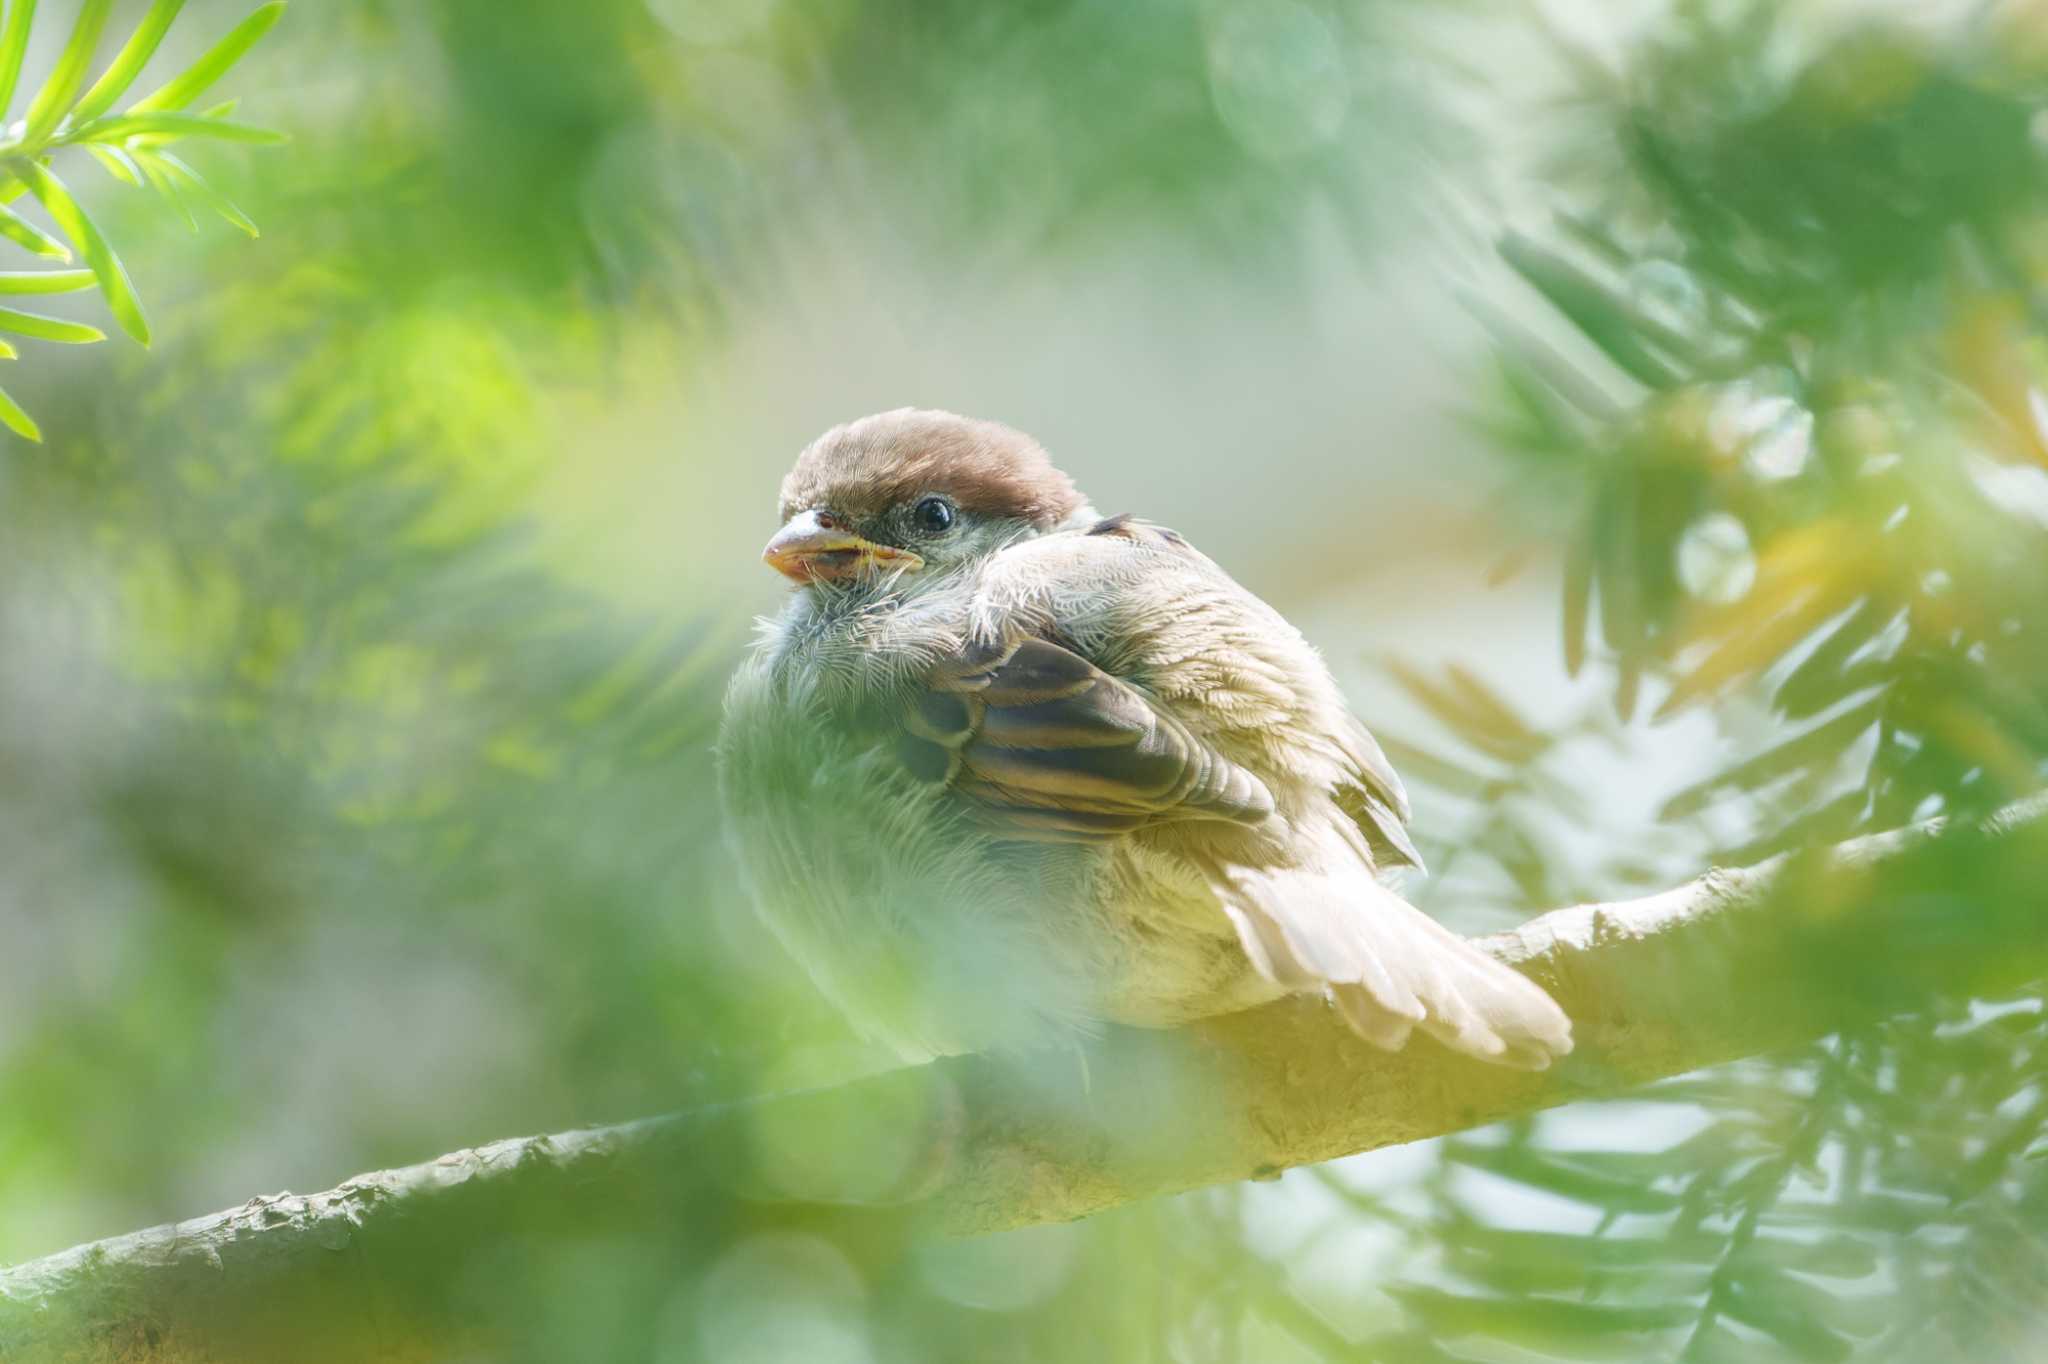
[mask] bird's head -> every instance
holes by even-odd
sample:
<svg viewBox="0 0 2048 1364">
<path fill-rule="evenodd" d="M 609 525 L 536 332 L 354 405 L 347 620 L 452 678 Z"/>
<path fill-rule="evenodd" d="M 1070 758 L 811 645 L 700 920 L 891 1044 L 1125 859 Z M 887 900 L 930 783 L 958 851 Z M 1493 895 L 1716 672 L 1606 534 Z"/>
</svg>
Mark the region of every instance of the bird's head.
<svg viewBox="0 0 2048 1364">
<path fill-rule="evenodd" d="M 1032 438 L 1002 425 L 931 410 L 897 409 L 835 427 L 806 448 L 781 486 L 782 526 L 763 551 L 764 561 L 799 584 L 847 587 L 893 579 L 900 574 L 929 575 L 972 564 L 1008 544 L 1058 528 L 1086 514 L 1086 502 Z"/>
</svg>

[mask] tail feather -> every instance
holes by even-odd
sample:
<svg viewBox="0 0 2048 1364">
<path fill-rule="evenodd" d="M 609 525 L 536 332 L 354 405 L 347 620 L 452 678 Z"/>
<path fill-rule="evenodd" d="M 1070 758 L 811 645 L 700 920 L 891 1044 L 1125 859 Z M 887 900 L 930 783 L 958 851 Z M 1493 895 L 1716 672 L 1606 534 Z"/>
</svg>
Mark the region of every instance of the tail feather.
<svg viewBox="0 0 2048 1364">
<path fill-rule="evenodd" d="M 1324 990 L 1353 1029 L 1376 1046 L 1397 1051 L 1417 1027 L 1462 1053 L 1502 1065 L 1541 1070 L 1572 1049 L 1571 1023 L 1542 988 L 1425 915 L 1359 868 L 1356 873 L 1283 868 L 1232 871 L 1225 892 L 1226 909 L 1253 964 L 1270 979 L 1291 990 Z"/>
</svg>

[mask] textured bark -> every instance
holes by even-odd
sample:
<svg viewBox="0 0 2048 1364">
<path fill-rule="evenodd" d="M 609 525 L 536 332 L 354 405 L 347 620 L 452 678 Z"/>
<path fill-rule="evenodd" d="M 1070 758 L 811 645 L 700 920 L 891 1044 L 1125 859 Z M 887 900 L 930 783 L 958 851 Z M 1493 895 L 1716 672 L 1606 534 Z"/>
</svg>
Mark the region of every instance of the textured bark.
<svg viewBox="0 0 2048 1364">
<path fill-rule="evenodd" d="M 2035 801 L 1982 828 L 1881 836 L 1743 871 L 1721 871 L 1647 899 L 1556 910 L 1484 945 L 1550 988 L 1576 1022 L 1578 1052 L 1541 1076 L 1485 1067 L 1420 1039 L 1398 1056 L 1371 1050 L 1316 1001 L 1293 1001 L 1171 1032 L 1114 1031 L 1086 1051 L 1026 1064 L 966 1057 L 814 1091 L 589 1131 L 497 1143 L 413 1167 L 360 1176 L 327 1193 L 260 1198 L 226 1212 L 82 1247 L 0 1272 L 0 1360 L 417 1360 L 489 1356 L 492 1341 L 517 1337 L 521 1298 L 538 1292 L 533 1265 L 563 1244 L 601 1235 L 642 1247 L 714 1242 L 780 1205 L 855 1204 L 863 1211 L 800 1215 L 859 1219 L 866 1238 L 982 1232 L 1080 1216 L 1115 1205 L 1445 1133 L 1808 1040 L 1873 1015 L 1909 1009 L 1933 996 L 2005 992 L 2048 974 L 2048 806 Z M 2001 886 L 1996 899 L 1960 898 L 1953 886 Z"/>
</svg>

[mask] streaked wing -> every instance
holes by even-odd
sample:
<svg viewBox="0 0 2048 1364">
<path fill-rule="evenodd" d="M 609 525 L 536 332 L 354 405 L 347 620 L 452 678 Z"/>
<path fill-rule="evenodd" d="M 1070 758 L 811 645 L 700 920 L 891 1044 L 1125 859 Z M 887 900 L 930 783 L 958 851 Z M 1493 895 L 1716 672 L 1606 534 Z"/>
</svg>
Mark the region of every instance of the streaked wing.
<svg viewBox="0 0 2048 1364">
<path fill-rule="evenodd" d="M 1382 870 L 1405 865 L 1423 870 L 1423 861 L 1406 828 L 1411 813 L 1405 789 L 1377 741 L 1355 719 L 1344 736 L 1342 746 L 1351 771 L 1334 787 L 1333 796 L 1339 807 L 1356 823 L 1371 847 L 1375 867 Z"/>
<path fill-rule="evenodd" d="M 949 660 L 937 669 L 907 716 L 899 750 L 908 769 L 926 780 L 945 781 L 972 800 L 1004 831 L 1020 838 L 1064 841 L 1106 838 L 1165 821 L 1202 818 L 1256 824 L 1273 814 L 1273 795 L 1255 775 L 1227 759 L 1139 691 L 1051 640 L 1028 636 L 999 651 Z"/>
</svg>

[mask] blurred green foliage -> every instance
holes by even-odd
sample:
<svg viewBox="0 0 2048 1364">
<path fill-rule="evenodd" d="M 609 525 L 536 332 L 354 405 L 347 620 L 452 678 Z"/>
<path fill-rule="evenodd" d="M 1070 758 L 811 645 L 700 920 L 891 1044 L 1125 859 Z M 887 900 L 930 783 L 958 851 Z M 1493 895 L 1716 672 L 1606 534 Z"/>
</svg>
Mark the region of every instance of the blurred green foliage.
<svg viewBox="0 0 2048 1364">
<path fill-rule="evenodd" d="M 1508 43 L 1555 64 L 1563 97 L 1525 104 L 1466 69 L 1462 7 L 1047 0 L 1024 4 L 367 0 L 297 8 L 234 73 L 250 115 L 293 135 L 283 152 L 209 147 L 206 174 L 266 227 L 264 238 L 164 235 L 161 203 L 81 193 L 153 300 L 155 352 L 46 363 L 17 385 L 51 442 L 0 453 L 0 1260 L 480 1141 L 832 1079 L 871 1064 L 742 909 L 719 846 L 706 751 L 744 624 L 714 578 L 663 584 L 660 610 L 625 605 L 560 562 L 548 512 L 565 487 L 619 476 L 592 448 L 633 431 L 613 410 L 722 357 L 750 314 L 806 287 L 806 250 L 842 223 L 880 223 L 905 249 L 1027 279 L 1103 250 L 1171 244 L 1220 277 L 1314 288 L 1305 242 L 1329 226 L 1360 259 L 1412 263 L 1401 232 L 1480 220 L 1506 270 L 1460 261 L 1494 346 L 1467 402 L 1499 463 L 1508 527 L 1557 528 L 1522 557 L 1562 565 L 1562 659 L 1581 680 L 1565 718 L 1535 715 L 1487 666 L 1398 668 L 1424 722 L 1388 746 L 1423 795 L 1434 908 L 1511 917 L 1937 813 L 1975 815 L 2037 788 L 2048 752 L 2048 407 L 2041 311 L 2048 296 L 2048 24 L 2018 3 L 1938 19 L 1825 4 L 1673 4 L 1605 48 L 1519 17 Z M 504 1251 L 534 1289 L 522 1359 L 2033 1359 L 2048 1339 L 2048 1038 L 2037 998 L 1973 1002 L 1503 1129 L 984 1243 L 909 1245 L 845 1219 L 698 1209 L 659 1244 L 545 1239 Z M 1510 231 L 1461 175 L 1509 125 L 1542 149 L 1522 175 L 1545 214 Z M 1706 726 L 1716 766 L 1672 791 L 1646 753 L 1648 716 Z M 729 520 L 715 441 L 637 433 L 705 474 L 677 535 Z M 158 61 L 184 70 L 243 8 L 193 0 Z M 24 70 L 53 70 L 74 9 L 50 4 Z M 133 33 L 176 6 L 83 6 L 108 33 Z M 1665 792 L 1654 831 L 1624 830 L 1615 810 Z M 2011 887 L 1956 885 L 1957 912 Z"/>
</svg>

